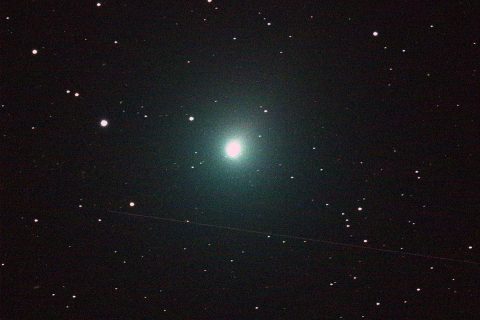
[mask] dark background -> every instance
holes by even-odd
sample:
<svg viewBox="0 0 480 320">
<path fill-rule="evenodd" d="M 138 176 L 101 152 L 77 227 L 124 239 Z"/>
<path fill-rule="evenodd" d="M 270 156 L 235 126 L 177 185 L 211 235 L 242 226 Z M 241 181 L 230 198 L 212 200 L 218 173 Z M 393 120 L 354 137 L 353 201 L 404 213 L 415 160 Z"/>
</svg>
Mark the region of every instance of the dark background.
<svg viewBox="0 0 480 320">
<path fill-rule="evenodd" d="M 6 1 L 0 6 L 1 62 L 1 246 L 0 319 L 475 319 L 480 311 L 480 249 L 478 126 L 479 107 L 480 7 L 476 1 L 202 1 L 102 1 L 99 7 L 95 1 Z M 267 235 L 273 233 L 393 250 L 388 253 Z M 241 137 L 245 150 L 238 160 L 226 159 L 223 148 L 229 139 Z M 126 215 L 121 212 L 192 221 L 182 224 Z M 194 222 L 239 228 L 238 232 L 199 226 Z M 107 128 L 98 125 L 103 118 L 109 121 Z M 401 252 L 419 253 L 419 258 Z"/>
</svg>

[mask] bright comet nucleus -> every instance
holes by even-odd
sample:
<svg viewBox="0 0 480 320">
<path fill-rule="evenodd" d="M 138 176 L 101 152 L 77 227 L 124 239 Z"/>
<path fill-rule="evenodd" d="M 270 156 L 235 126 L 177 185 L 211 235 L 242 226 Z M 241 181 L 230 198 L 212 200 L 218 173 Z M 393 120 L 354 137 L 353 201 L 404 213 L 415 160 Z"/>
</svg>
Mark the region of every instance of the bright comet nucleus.
<svg viewBox="0 0 480 320">
<path fill-rule="evenodd" d="M 242 148 L 241 143 L 237 140 L 232 140 L 227 144 L 225 149 L 226 153 L 229 158 L 237 158 L 241 153 Z"/>
</svg>

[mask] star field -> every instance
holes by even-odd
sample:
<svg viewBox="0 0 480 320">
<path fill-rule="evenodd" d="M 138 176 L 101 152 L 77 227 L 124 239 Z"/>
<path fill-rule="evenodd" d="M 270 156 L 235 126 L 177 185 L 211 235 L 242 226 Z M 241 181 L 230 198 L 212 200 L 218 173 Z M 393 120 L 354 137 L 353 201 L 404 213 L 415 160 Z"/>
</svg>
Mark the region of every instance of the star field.
<svg viewBox="0 0 480 320">
<path fill-rule="evenodd" d="M 479 159 L 478 155 L 479 109 L 480 4 L 466 1 L 289 1 L 200 1 L 7 2 L 0 5 L 0 33 L 3 46 L 0 109 L 2 147 L 0 257 L 0 319 L 477 319 L 480 309 Z"/>
</svg>

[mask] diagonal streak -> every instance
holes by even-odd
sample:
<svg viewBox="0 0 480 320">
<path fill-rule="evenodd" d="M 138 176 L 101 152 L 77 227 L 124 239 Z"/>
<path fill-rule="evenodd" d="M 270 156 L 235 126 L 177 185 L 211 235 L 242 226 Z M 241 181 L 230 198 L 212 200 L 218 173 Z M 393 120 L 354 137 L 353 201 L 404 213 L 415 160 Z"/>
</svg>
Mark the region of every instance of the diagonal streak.
<svg viewBox="0 0 480 320">
<path fill-rule="evenodd" d="M 468 264 L 480 266 L 480 262 L 475 261 L 458 259 L 410 252 L 366 246 L 346 243 L 299 236 L 284 234 L 274 233 L 256 230 L 220 225 L 196 222 L 193 222 L 189 220 L 181 220 L 172 218 L 152 216 L 113 210 L 106 210 L 111 213 L 129 216 L 149 219 L 180 224 L 185 224 L 218 229 L 223 230 L 227 230 L 245 233 L 279 237 L 289 239 L 300 240 L 331 245 L 334 246 L 349 248 L 354 248 L 358 249 L 405 256 L 419 257 L 420 258 L 438 260 Z"/>
</svg>

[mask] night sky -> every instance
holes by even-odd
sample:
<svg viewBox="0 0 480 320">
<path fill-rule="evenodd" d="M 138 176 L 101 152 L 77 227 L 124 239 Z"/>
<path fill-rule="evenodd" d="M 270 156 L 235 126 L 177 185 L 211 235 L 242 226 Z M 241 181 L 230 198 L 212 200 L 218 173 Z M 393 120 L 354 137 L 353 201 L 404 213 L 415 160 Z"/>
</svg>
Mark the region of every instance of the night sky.
<svg viewBox="0 0 480 320">
<path fill-rule="evenodd" d="M 480 104 L 480 3 L 475 1 L 144 1 L 7 1 L 0 4 L 1 70 L 0 123 L 1 134 L 0 319 L 477 319 L 480 312 L 480 164 L 478 153 Z"/>
</svg>

